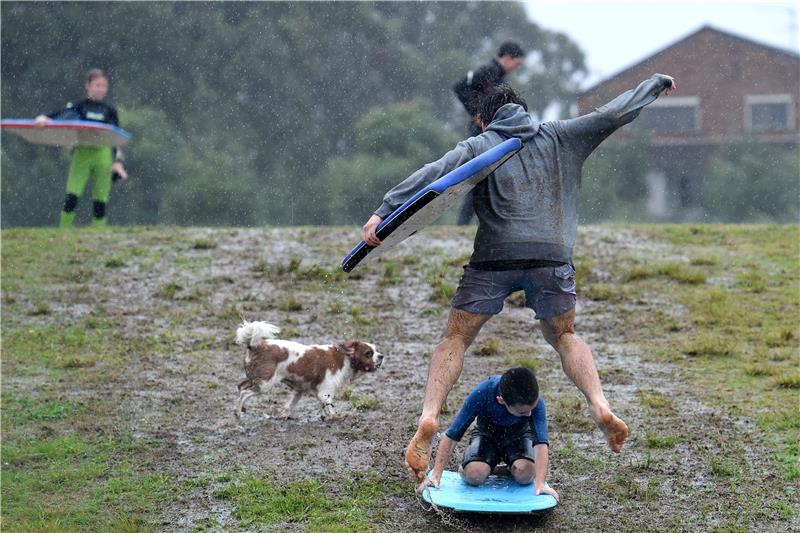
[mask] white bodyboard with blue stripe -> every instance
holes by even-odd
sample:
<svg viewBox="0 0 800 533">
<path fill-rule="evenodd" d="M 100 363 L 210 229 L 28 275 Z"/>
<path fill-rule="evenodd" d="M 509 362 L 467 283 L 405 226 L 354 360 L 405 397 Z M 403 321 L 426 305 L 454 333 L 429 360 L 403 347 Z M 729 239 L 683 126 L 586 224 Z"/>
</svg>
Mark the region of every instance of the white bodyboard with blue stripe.
<svg viewBox="0 0 800 533">
<path fill-rule="evenodd" d="M 114 125 L 95 121 L 77 120 L 54 120 L 39 126 L 33 119 L 7 119 L 0 121 L 0 127 L 4 131 L 17 135 L 32 143 L 37 144 L 70 147 L 82 146 L 95 147 L 120 147 L 127 143 L 132 137 L 130 133 Z"/>
<path fill-rule="evenodd" d="M 521 140 L 512 137 L 464 164 L 422 189 L 379 224 L 376 233 L 382 244 L 376 248 L 362 241 L 346 255 L 342 262 L 342 269 L 346 272 L 350 272 L 363 262 L 374 258 L 438 219 L 479 183 L 519 151 L 522 147 Z"/>
</svg>

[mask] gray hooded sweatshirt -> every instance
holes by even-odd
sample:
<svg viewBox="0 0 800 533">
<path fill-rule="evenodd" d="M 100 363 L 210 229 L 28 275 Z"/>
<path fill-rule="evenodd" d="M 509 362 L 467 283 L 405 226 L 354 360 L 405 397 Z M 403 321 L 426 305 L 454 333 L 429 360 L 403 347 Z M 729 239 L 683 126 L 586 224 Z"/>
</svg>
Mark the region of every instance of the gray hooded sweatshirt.
<svg viewBox="0 0 800 533">
<path fill-rule="evenodd" d="M 475 187 L 474 206 L 479 222 L 470 263 L 499 263 L 533 261 L 550 261 L 571 263 L 577 228 L 577 208 L 583 163 L 596 147 L 614 131 L 636 118 L 643 107 L 653 102 L 670 84 L 670 77 L 655 73 L 651 78 L 590 113 L 573 119 L 539 123 L 519 105 L 507 104 L 498 109 L 487 129 L 481 134 L 463 141 L 437 161 L 427 164 L 387 193 L 375 214 L 384 219 L 419 190 L 461 165 L 511 137 L 518 137 L 523 143 L 522 150 Z"/>
</svg>

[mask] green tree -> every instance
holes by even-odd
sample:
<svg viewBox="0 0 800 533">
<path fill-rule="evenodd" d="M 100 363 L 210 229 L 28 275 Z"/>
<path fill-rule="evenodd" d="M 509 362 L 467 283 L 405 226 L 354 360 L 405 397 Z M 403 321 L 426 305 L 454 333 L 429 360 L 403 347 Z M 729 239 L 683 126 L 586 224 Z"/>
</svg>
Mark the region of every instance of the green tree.
<svg viewBox="0 0 800 533">
<path fill-rule="evenodd" d="M 778 147 L 750 139 L 744 139 L 724 144 L 709 165 L 709 172 L 704 182 L 702 206 L 707 214 L 716 222 L 800 222 L 800 152 L 795 148 Z"/>
<path fill-rule="evenodd" d="M 154 107 L 144 106 L 136 108 L 120 108 L 120 119 L 125 128 L 132 133 L 133 137 L 124 150 L 127 156 L 125 164 L 130 176 L 130 180 L 118 181 L 114 184 L 110 200 L 109 217 L 113 224 L 157 224 L 166 220 L 161 211 L 161 205 L 164 200 L 165 192 L 172 182 L 181 183 L 187 169 L 180 163 L 190 149 L 190 145 L 185 138 L 169 120 L 163 111 Z"/>
<path fill-rule="evenodd" d="M 624 139 L 610 139 L 604 142 L 587 160 L 584 166 L 580 199 L 579 215 L 582 223 L 592 223 L 610 220 L 622 221 L 633 220 L 641 220 L 644 216 L 644 203 L 649 192 L 645 178 L 649 167 L 648 158 L 649 134 L 645 130 L 633 128 L 630 136 Z"/>
<path fill-rule="evenodd" d="M 378 207 L 385 192 L 425 164 L 441 157 L 454 143 L 455 137 L 447 133 L 432 115 L 432 104 L 423 100 L 408 101 L 372 109 L 356 124 L 355 133 L 357 153 L 347 158 L 335 158 L 329 161 L 327 168 L 318 181 L 326 185 L 327 190 L 334 194 L 326 222 L 341 224 L 350 224 L 362 222 Z"/>
<path fill-rule="evenodd" d="M 60 148 L 29 144 L 20 139 L 5 135 L 0 150 L 0 167 L 2 171 L 1 185 L 2 189 L 2 226 L 58 225 L 59 213 L 63 206 L 66 192 L 66 182 L 69 163 L 70 150 Z M 81 207 L 85 210 L 85 197 Z"/>
<path fill-rule="evenodd" d="M 83 76 L 89 67 L 105 68 L 111 75 L 111 101 L 126 109 L 121 126 L 137 130 L 128 151 L 132 180 L 115 185 L 108 216 L 116 223 L 200 223 L 297 224 L 326 220 L 319 210 L 307 209 L 308 201 L 351 193 L 323 181 L 331 160 L 375 154 L 356 145 L 356 124 L 368 110 L 415 99 L 431 102 L 430 114 L 444 129 L 463 135 L 466 118 L 450 89 L 466 71 L 494 57 L 499 42 L 513 37 L 529 51 L 529 62 L 511 79 L 538 113 L 554 102 L 563 106 L 571 100 L 585 71 L 582 54 L 565 35 L 546 31 L 528 20 L 517 3 L 218 2 L 201 3 L 67 2 L 60 3 L 0 2 L 0 17 L 3 23 L 0 104 L 3 118 L 31 117 L 83 96 Z M 52 152 L 25 147 L 4 137 L 3 177 L 17 196 L 3 195 L 3 225 L 50 224 L 57 215 L 63 185 L 54 181 L 52 193 L 24 173 L 29 166 L 38 177 L 64 165 Z M 10 208 L 8 203 L 49 191 L 56 212 Z M 259 206 L 256 212 L 245 216 L 241 211 L 250 199 Z M 239 209 L 225 208 L 219 198 L 235 198 Z M 220 208 L 215 217 L 206 210 Z M 217 194 L 206 202 L 204 194 Z"/>
<path fill-rule="evenodd" d="M 262 221 L 264 212 L 270 208 L 263 202 L 263 190 L 251 169 L 255 155 L 253 151 L 237 143 L 212 145 L 208 143 L 200 145 L 195 144 L 178 154 L 177 165 L 182 174 L 167 186 L 159 204 L 160 218 L 165 223 L 188 225 L 253 225 Z"/>
</svg>

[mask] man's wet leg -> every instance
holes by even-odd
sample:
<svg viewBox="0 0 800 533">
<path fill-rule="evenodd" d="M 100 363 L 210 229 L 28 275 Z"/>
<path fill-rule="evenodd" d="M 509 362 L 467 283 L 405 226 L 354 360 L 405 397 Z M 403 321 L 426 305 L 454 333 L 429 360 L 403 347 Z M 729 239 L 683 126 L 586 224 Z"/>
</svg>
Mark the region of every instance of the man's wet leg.
<svg viewBox="0 0 800 533">
<path fill-rule="evenodd" d="M 546 339 L 560 355 L 564 372 L 585 396 L 593 419 L 606 436 L 609 446 L 613 452 L 618 453 L 629 435 L 629 430 L 626 424 L 611 411 L 610 406 L 604 395 L 591 350 L 581 338 L 575 334 L 574 325 L 575 310 L 573 309 L 559 316 L 541 321 L 542 331 Z"/>
<path fill-rule="evenodd" d="M 465 351 L 471 344 L 484 324 L 492 315 L 482 315 L 452 308 L 450 313 L 444 339 L 434 350 L 429 368 L 422 413 L 418 423 L 418 428 L 405 453 L 406 466 L 410 474 L 418 482 L 423 481 L 426 474 L 431 453 L 432 439 L 438 429 L 438 415 L 450 391 L 457 380 L 462 370 Z"/>
</svg>

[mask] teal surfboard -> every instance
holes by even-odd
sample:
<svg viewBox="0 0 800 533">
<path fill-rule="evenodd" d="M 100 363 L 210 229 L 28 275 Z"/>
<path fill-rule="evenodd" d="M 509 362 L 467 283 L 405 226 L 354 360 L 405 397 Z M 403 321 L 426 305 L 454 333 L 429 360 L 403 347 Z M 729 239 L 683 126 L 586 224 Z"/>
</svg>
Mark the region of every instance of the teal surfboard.
<svg viewBox="0 0 800 533">
<path fill-rule="evenodd" d="M 548 494 L 535 495 L 533 484 L 525 485 L 518 484 L 511 476 L 503 475 L 490 475 L 485 483 L 479 486 L 472 486 L 465 483 L 457 472 L 449 471 L 444 471 L 440 483 L 439 490 L 432 486 L 422 492 L 423 500 L 439 507 L 462 512 L 493 513 L 526 514 L 553 509 L 558 503 L 556 498 Z"/>
</svg>

